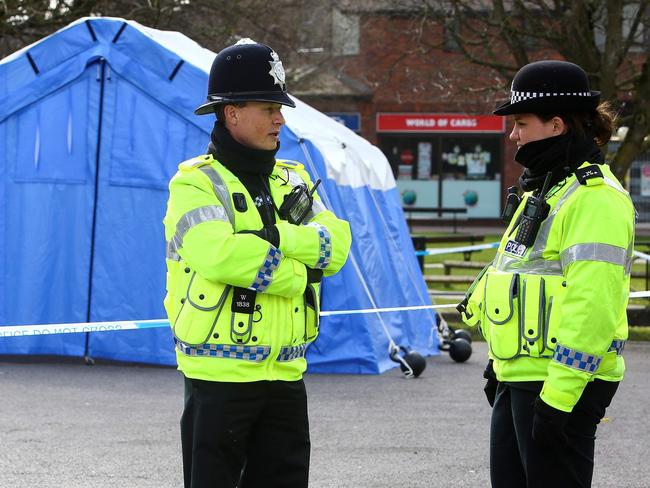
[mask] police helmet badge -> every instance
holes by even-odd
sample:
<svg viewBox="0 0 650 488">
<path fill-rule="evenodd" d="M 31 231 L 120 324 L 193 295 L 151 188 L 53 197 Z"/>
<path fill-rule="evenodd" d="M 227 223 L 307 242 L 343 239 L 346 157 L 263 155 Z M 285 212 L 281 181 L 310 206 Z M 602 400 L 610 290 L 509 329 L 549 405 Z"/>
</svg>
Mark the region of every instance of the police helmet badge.
<svg viewBox="0 0 650 488">
<path fill-rule="evenodd" d="M 236 42 L 235 45 L 253 45 L 258 44 L 257 42 L 249 38 L 242 38 Z"/>
<path fill-rule="evenodd" d="M 269 61 L 271 68 L 269 72 L 273 79 L 275 84 L 280 85 L 284 90 L 285 78 L 285 72 L 282 63 L 279 58 L 276 52 L 271 51 L 271 61 Z"/>
</svg>

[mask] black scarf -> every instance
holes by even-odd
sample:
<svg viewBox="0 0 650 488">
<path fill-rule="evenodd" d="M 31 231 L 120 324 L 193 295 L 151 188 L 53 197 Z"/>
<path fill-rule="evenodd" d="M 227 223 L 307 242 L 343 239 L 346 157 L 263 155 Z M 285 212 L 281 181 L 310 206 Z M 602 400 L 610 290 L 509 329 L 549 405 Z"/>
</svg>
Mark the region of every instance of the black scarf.
<svg viewBox="0 0 650 488">
<path fill-rule="evenodd" d="M 276 148 L 272 150 L 263 150 L 251 148 L 243 145 L 234 139 L 223 124 L 218 121 L 215 124 L 211 134 L 211 143 L 207 149 L 218 161 L 229 169 L 234 174 L 239 177 L 241 173 L 253 173 L 266 175 L 270 175 L 275 164 L 275 156 L 280 147 L 279 142 Z"/>
<path fill-rule="evenodd" d="M 572 173 L 582 164 L 586 161 L 594 164 L 603 163 L 603 155 L 591 136 L 587 134 L 582 138 L 571 131 L 565 134 L 527 143 L 518 150 L 515 156 L 515 160 L 526 168 L 518 180 L 523 191 L 531 191 L 541 188 L 548 172 L 552 173 L 549 189 Z"/>
<path fill-rule="evenodd" d="M 235 140 L 225 126 L 217 121 L 211 134 L 211 142 L 208 147 L 208 152 L 236 176 L 242 183 L 254 201 L 261 218 L 265 226 L 270 226 L 275 223 L 274 207 L 268 184 L 268 177 L 272 172 L 276 161 L 275 155 L 279 149 L 279 141 L 276 148 L 272 150 L 263 150 L 247 147 Z"/>
</svg>

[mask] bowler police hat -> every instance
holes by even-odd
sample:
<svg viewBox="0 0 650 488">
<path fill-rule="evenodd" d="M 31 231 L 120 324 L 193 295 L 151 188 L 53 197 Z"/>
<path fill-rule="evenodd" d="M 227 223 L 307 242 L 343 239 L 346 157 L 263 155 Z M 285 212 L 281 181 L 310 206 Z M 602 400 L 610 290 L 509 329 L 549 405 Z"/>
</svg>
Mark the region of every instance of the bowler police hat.
<svg viewBox="0 0 650 488">
<path fill-rule="evenodd" d="M 271 102 L 294 107 L 295 103 L 288 96 L 285 84 L 285 73 L 281 62 L 278 56 L 270 47 L 246 38 L 220 51 L 213 62 L 209 77 L 207 101 L 195 110 L 195 114 L 200 115 L 214 113 L 214 106 L 224 104 L 251 101 Z"/>
<path fill-rule="evenodd" d="M 548 60 L 534 62 L 526 65 L 517 72 L 512 82 L 510 99 L 496 108 L 493 113 L 497 115 L 506 115 L 528 113 L 548 114 L 572 112 L 589 112 L 595 110 L 598 105 L 600 97 L 600 92 L 590 90 L 588 77 L 583 69 L 575 64 L 563 61 Z"/>
</svg>

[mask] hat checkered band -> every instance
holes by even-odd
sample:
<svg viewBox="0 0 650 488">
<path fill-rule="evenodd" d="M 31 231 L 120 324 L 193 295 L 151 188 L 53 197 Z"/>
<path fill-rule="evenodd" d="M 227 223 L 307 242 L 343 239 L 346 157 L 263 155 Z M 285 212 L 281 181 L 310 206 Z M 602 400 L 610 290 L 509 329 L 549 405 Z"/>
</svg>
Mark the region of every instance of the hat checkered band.
<svg viewBox="0 0 650 488">
<path fill-rule="evenodd" d="M 590 97 L 592 92 L 531 92 L 511 91 L 511 98 L 510 102 L 513 104 L 531 99 L 535 99 L 549 97 L 560 97 L 564 96 L 579 97 Z"/>
<path fill-rule="evenodd" d="M 319 257 L 317 262 L 314 267 L 318 269 L 324 269 L 330 264 L 331 260 L 331 253 L 332 249 L 331 242 L 331 236 L 329 232 L 325 226 L 313 222 L 307 225 L 316 228 L 318 232 L 320 242 Z"/>
<path fill-rule="evenodd" d="M 271 245 L 262 265 L 259 269 L 253 282 L 250 288 L 258 292 L 263 292 L 272 283 L 272 274 L 279 265 L 282 258 L 282 251 Z"/>
<path fill-rule="evenodd" d="M 278 362 L 286 362 L 305 357 L 308 344 L 306 343 L 295 346 L 285 346 L 281 348 L 279 355 L 277 359 Z"/>
<path fill-rule="evenodd" d="M 200 356 L 220 358 L 240 359 L 255 362 L 260 362 L 266 359 L 269 355 L 271 350 L 270 346 L 248 346 L 238 345 L 216 344 L 204 344 L 200 346 L 191 346 L 176 340 L 176 347 L 182 353 L 189 356 Z"/>
<path fill-rule="evenodd" d="M 557 344 L 553 356 L 553 360 L 572 368 L 589 373 L 595 373 L 599 366 L 602 359 L 601 357 L 574 350 L 564 346 Z"/>
</svg>

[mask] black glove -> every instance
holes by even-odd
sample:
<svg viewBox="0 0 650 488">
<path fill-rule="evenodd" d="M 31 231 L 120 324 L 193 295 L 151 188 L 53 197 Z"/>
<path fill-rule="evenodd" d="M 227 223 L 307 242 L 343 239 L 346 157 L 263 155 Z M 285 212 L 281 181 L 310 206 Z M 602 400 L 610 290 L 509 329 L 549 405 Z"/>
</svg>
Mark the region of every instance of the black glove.
<svg viewBox="0 0 650 488">
<path fill-rule="evenodd" d="M 243 230 L 237 233 L 244 234 L 253 234 L 265 240 L 277 248 L 279 248 L 280 241 L 280 237 L 279 232 L 276 226 L 272 224 L 272 226 L 263 227 L 262 229 L 258 230 Z"/>
<path fill-rule="evenodd" d="M 491 358 L 488 362 L 484 371 L 483 376 L 487 381 L 484 387 L 484 391 L 488 402 L 491 407 L 493 407 L 495 399 L 498 382 L 496 375 L 493 369 L 493 361 Z"/>
<path fill-rule="evenodd" d="M 309 267 L 306 267 L 307 275 L 307 283 L 317 283 L 321 281 L 323 275 L 323 271 L 320 269 L 313 269 Z"/>
<path fill-rule="evenodd" d="M 561 446 L 568 444 L 568 438 L 564 430 L 569 418 L 569 413 L 557 409 L 547 404 L 539 396 L 535 399 L 534 408 L 533 429 L 532 434 L 533 440 L 545 446 Z"/>
</svg>

